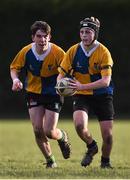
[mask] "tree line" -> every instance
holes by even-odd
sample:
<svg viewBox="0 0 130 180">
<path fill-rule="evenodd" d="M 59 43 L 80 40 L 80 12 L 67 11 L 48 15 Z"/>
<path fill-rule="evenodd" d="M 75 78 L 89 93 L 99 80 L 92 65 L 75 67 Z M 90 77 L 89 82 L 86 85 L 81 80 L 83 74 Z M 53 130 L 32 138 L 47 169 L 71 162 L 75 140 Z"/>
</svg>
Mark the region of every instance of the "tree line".
<svg viewBox="0 0 130 180">
<path fill-rule="evenodd" d="M 130 86 L 129 75 L 130 69 L 129 37 L 130 21 L 129 23 L 130 11 L 130 1 L 126 0 L 70 0 L 65 1 L 61 0 L 24 0 L 20 1 L 14 0 L 1 0 L 0 5 L 0 14 L 1 50 L 1 59 L 0 76 L 1 80 L 0 91 L 0 117 L 10 117 L 27 115 L 26 106 L 24 96 L 22 92 L 18 93 L 12 93 L 11 88 L 12 83 L 10 78 L 9 69 L 10 64 L 12 60 L 18 51 L 25 45 L 31 42 L 30 25 L 36 20 L 45 20 L 51 25 L 52 29 L 52 41 L 62 47 L 66 51 L 69 47 L 75 43 L 80 41 L 79 36 L 79 21 L 86 17 L 93 16 L 98 17 L 101 22 L 101 26 L 99 36 L 99 41 L 106 45 L 111 52 L 114 61 L 113 74 L 113 78 L 115 85 L 115 100 L 114 102 L 117 115 L 128 115 L 129 113 Z M 66 97 L 63 114 L 69 114 L 72 112 L 70 110 L 72 105 Z"/>
</svg>

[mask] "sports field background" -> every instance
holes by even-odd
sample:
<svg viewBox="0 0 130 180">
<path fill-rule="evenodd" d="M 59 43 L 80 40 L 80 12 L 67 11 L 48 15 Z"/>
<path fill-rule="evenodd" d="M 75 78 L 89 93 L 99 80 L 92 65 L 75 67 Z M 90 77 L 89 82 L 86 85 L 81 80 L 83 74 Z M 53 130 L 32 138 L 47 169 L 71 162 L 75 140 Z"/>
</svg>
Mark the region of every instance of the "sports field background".
<svg viewBox="0 0 130 180">
<path fill-rule="evenodd" d="M 130 26 L 130 0 L 74 0 L 25 0 L 21 1 L 15 0 L 0 0 L 0 14 L 1 46 L 1 62 L 0 71 L 1 72 L 0 101 L 0 178 L 9 178 L 13 179 L 18 178 L 41 178 L 45 179 L 60 178 L 82 179 L 93 178 L 111 178 L 130 179 L 130 118 L 127 120 L 123 119 L 115 121 L 114 126 L 114 144 L 112 152 L 112 164 L 115 168 L 112 170 L 102 170 L 99 168 L 100 162 L 100 152 L 95 157 L 91 166 L 87 168 L 81 168 L 80 163 L 85 150 L 85 144 L 80 140 L 75 131 L 71 119 L 60 121 L 58 126 L 68 131 L 72 146 L 72 157 L 68 160 L 64 160 L 58 147 L 57 142 L 51 141 L 52 148 L 57 161 L 58 167 L 57 169 L 46 170 L 42 163 L 45 161 L 41 153 L 35 143 L 31 124 L 29 120 L 13 120 L 1 119 L 6 118 L 28 117 L 27 109 L 23 92 L 15 93 L 11 91 L 12 83 L 9 73 L 9 67 L 12 60 L 18 51 L 25 45 L 31 42 L 30 25 L 37 20 L 45 20 L 52 26 L 52 41 L 63 48 L 66 51 L 72 44 L 79 42 L 79 23 L 83 18 L 93 16 L 97 17 L 101 22 L 101 26 L 98 40 L 102 43 L 107 46 L 111 53 L 114 61 L 113 72 L 113 79 L 115 86 L 115 90 L 114 101 L 116 114 L 119 118 L 124 117 L 129 117 L 130 82 L 129 78 L 130 56 L 129 50 L 130 48 L 129 36 Z M 98 144 L 99 148 L 101 147 L 101 137 L 97 121 L 93 121 L 89 123 L 89 127 Z M 68 99 L 63 113 L 68 115 L 72 114 L 71 110 L 72 106 L 69 99 Z"/>
<path fill-rule="evenodd" d="M 12 60 L 18 51 L 24 46 L 31 42 L 31 38 L 30 27 L 33 22 L 37 20 L 42 20 L 48 22 L 52 28 L 52 37 L 51 42 L 55 43 L 64 49 L 66 52 L 71 46 L 80 41 L 79 34 L 79 23 L 83 18 L 93 16 L 97 17 L 101 21 L 101 26 L 98 40 L 106 46 L 110 50 L 114 62 L 113 71 L 113 80 L 115 88 L 115 95 L 114 99 L 116 114 L 119 118 L 123 115 L 125 116 L 129 116 L 129 112 L 130 86 L 129 76 L 130 68 L 130 55 L 129 51 L 130 47 L 129 37 L 130 25 L 130 0 L 61 0 L 0 0 L 0 13 L 1 51 L 1 62 L 0 71 L 1 75 L 0 84 L 1 82 L 0 91 L 0 118 L 8 118 L 25 117 L 26 113 L 26 105 L 24 96 L 23 92 L 15 93 L 11 91 L 12 83 L 9 72 L 9 67 Z M 72 106 L 70 105 L 68 100 L 64 111 L 67 115 Z M 11 48 L 9 45 L 11 42 Z"/>
<path fill-rule="evenodd" d="M 6 120 L 1 120 L 0 123 L 0 178 L 11 178 L 9 179 L 26 178 L 30 179 L 34 178 L 51 179 L 89 179 L 102 178 L 106 179 L 115 178 L 126 179 L 130 178 L 130 124 L 129 120 L 116 120 L 114 124 L 114 144 L 111 157 L 114 169 L 110 170 L 104 170 L 100 169 L 100 160 L 101 152 L 100 154 L 101 142 L 101 137 L 98 122 L 90 119 L 89 122 L 89 128 L 98 143 L 99 149 L 99 153 L 95 157 L 90 167 L 84 168 L 80 166 L 80 162 L 82 158 L 85 151 L 85 145 L 79 138 L 76 133 L 71 119 L 66 120 L 60 120 L 58 126 L 59 127 L 67 131 L 69 135 L 72 146 L 72 154 L 70 159 L 64 160 L 62 156 L 56 141 L 51 140 L 51 145 L 59 168 L 53 169 L 46 169 L 44 163 L 45 161 L 41 153 L 36 145 L 34 140 L 34 136 L 32 130 L 32 126 L 29 120 L 15 120 L 10 121 Z"/>
</svg>

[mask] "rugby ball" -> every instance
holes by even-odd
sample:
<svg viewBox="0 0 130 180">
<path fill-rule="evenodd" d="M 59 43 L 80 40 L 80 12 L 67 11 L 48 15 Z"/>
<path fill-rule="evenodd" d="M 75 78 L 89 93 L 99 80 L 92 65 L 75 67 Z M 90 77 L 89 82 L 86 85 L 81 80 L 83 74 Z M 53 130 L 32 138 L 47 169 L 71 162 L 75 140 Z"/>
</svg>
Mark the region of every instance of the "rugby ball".
<svg viewBox="0 0 130 180">
<path fill-rule="evenodd" d="M 75 94 L 76 93 L 76 89 L 69 88 L 69 85 L 68 84 L 71 79 L 72 78 L 68 78 L 67 77 L 63 78 L 57 82 L 56 89 L 57 93 L 62 96 L 71 96 Z"/>
</svg>

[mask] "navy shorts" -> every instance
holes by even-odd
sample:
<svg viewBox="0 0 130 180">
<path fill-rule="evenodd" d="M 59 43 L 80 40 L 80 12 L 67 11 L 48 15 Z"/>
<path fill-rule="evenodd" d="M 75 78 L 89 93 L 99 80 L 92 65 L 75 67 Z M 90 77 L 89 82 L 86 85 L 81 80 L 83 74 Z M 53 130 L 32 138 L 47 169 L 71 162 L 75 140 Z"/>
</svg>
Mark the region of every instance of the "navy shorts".
<svg viewBox="0 0 130 180">
<path fill-rule="evenodd" d="M 42 105 L 44 108 L 58 113 L 60 112 L 63 104 L 63 98 L 58 95 L 55 96 L 51 95 L 43 95 L 32 93 L 27 93 L 26 95 L 27 107 L 30 108 L 40 106 Z"/>
<path fill-rule="evenodd" d="M 96 95 L 98 96 L 90 95 L 75 95 L 72 97 L 73 101 L 73 111 L 80 110 L 82 110 L 88 113 L 90 112 L 88 111 L 94 112 L 94 113 L 97 117 L 99 121 L 108 120 L 113 120 L 114 118 L 114 113 L 115 115 L 114 111 L 113 102 L 113 97 L 112 95 L 104 94 L 102 95 Z"/>
</svg>

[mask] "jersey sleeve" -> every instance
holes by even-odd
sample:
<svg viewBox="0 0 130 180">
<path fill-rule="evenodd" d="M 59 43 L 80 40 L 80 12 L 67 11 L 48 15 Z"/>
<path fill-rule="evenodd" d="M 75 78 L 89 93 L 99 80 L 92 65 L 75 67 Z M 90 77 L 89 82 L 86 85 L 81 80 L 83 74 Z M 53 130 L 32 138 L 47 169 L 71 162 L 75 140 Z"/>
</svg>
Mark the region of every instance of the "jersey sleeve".
<svg viewBox="0 0 130 180">
<path fill-rule="evenodd" d="M 106 48 L 104 51 L 103 55 L 102 53 L 101 67 L 101 75 L 103 76 L 107 76 L 112 75 L 112 73 L 113 61 L 110 53 L 108 49 Z"/>
<path fill-rule="evenodd" d="M 28 46 L 28 48 L 24 48 L 20 50 L 13 60 L 10 66 L 10 69 L 14 69 L 18 72 L 20 72 L 20 70 L 24 67 L 25 63 L 25 56 L 28 50 L 29 49 L 30 49 L 30 46 Z"/>
</svg>

